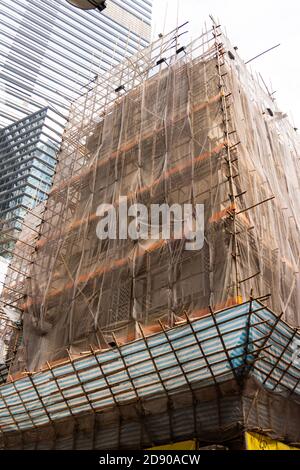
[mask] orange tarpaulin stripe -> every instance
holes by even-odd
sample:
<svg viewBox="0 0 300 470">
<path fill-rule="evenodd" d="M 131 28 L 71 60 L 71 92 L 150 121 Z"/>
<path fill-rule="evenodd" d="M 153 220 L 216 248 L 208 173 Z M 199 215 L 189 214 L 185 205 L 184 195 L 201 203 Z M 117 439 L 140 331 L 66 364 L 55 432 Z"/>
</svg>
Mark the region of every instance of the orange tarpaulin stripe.
<svg viewBox="0 0 300 470">
<path fill-rule="evenodd" d="M 225 217 L 228 216 L 228 213 L 231 213 L 235 211 L 236 210 L 236 206 L 234 203 L 229 206 L 221 211 L 214 213 L 209 219 L 209 223 L 211 223 L 216 222 Z"/>
<path fill-rule="evenodd" d="M 124 257 L 117 260 L 111 261 L 106 265 L 102 265 L 101 267 L 94 271 L 81 275 L 77 280 L 76 284 L 84 283 L 89 281 L 106 273 L 111 271 L 117 267 L 119 268 L 126 265 L 128 262 L 128 257 Z M 53 298 L 59 295 L 65 291 L 70 289 L 74 287 L 76 283 L 69 281 L 63 288 L 53 291 L 46 296 L 46 299 Z M 229 212 L 233 210 L 234 206 L 235 205 L 231 205 L 222 211 L 217 213 L 212 216 L 213 221 L 216 222 L 216 220 L 220 219 L 226 216 Z M 160 240 L 151 244 L 145 251 L 149 253 L 153 252 L 162 247 L 166 242 L 165 240 Z M 20 308 L 25 311 L 34 304 L 37 304 L 37 302 L 33 303 L 33 300 L 29 300 L 24 304 L 20 305 Z M 140 257 L 144 256 L 144 253 L 136 256 Z"/>
<path fill-rule="evenodd" d="M 85 283 L 110 271 L 117 267 L 118 268 L 125 266 L 128 262 L 128 257 L 124 257 L 110 262 L 94 271 L 79 276 L 78 280 L 76 284 Z M 74 287 L 76 283 L 69 281 L 63 288 L 53 291 L 46 296 L 46 299 L 53 298 L 61 294 L 66 290 L 69 290 Z M 165 240 L 160 240 L 151 244 L 145 251 L 149 253 L 158 249 L 166 243 Z M 25 311 L 31 306 L 38 303 L 31 300 L 29 300 L 24 304 L 20 305 L 20 308 Z M 141 257 L 145 255 L 143 253 L 136 256 Z"/>
<path fill-rule="evenodd" d="M 217 311 L 237 305 L 243 304 L 243 298 L 240 296 L 228 298 L 225 302 L 216 304 L 214 307 L 214 311 Z M 198 319 L 210 314 L 210 310 L 209 307 L 193 311 L 187 314 L 191 321 Z M 159 322 L 148 325 L 143 325 L 142 329 L 146 336 L 157 333 L 162 331 Z M 121 345 L 137 339 L 135 333 L 131 332 L 126 336 L 117 336 L 118 341 Z M 183 318 L 183 322 L 187 322 L 184 316 Z"/>
<path fill-rule="evenodd" d="M 126 265 L 128 261 L 128 257 L 124 258 L 121 258 L 112 262 L 110 262 L 105 266 L 103 266 L 95 271 L 82 275 L 78 279 L 78 283 L 82 283 L 87 282 L 92 279 L 100 276 L 108 272 L 117 267 L 121 267 Z M 210 222 L 215 222 L 228 215 L 228 212 L 233 211 L 236 205 L 232 204 L 222 211 L 216 213 L 210 218 Z M 65 289 L 70 289 L 76 285 L 72 282 L 70 282 L 61 289 L 54 291 L 46 297 L 46 299 L 55 297 L 61 294 Z M 162 247 L 166 242 L 165 240 L 160 240 L 153 243 L 147 248 L 146 252 L 151 253 Z M 19 307 L 25 311 L 30 307 L 34 303 L 30 300 L 23 304 Z M 59 273 L 53 275 L 52 278 L 58 277 Z M 144 255 L 142 253 L 141 255 L 137 255 L 137 257 Z"/>
<path fill-rule="evenodd" d="M 107 159 L 101 160 L 97 163 L 96 168 L 99 168 L 117 157 L 120 153 L 128 151 L 133 148 L 138 144 L 140 140 L 145 140 L 153 135 L 158 133 L 164 130 L 164 126 L 162 126 L 154 131 L 152 130 L 144 134 L 140 137 L 136 137 L 125 142 L 121 145 L 119 149 L 113 152 Z M 95 168 L 90 168 L 83 169 L 80 173 L 80 175 L 76 175 L 72 177 L 66 182 L 64 182 L 52 188 L 50 195 L 65 187 L 67 187 L 72 183 L 76 182 L 93 171 Z M 221 98 L 222 94 L 218 92 L 218 94 L 214 96 L 205 102 L 194 106 L 193 108 L 193 112 L 196 112 L 216 102 Z M 187 115 L 185 112 L 179 117 L 172 121 L 170 120 L 171 125 L 175 123 Z"/>
<path fill-rule="evenodd" d="M 57 289 L 48 294 L 45 298 L 46 299 L 56 298 L 54 297 L 61 295 L 64 291 L 72 289 L 75 285 L 88 282 L 93 279 L 113 270 L 115 268 L 119 268 L 126 265 L 128 262 L 128 257 L 127 257 L 112 261 L 94 271 L 81 275 L 78 279 L 76 283 L 70 281 L 60 289 Z M 166 240 L 160 240 L 151 244 L 145 251 L 146 252 L 150 253 L 160 248 L 166 244 Z M 33 305 L 39 304 L 39 302 L 34 302 L 30 299 L 25 303 L 19 306 L 20 309 L 26 311 Z M 140 253 L 142 254 L 135 256 L 138 258 L 144 256 L 144 253 Z"/>
<path fill-rule="evenodd" d="M 195 163 L 203 161 L 220 152 L 226 146 L 226 142 L 222 142 L 213 149 L 211 151 L 207 151 L 197 157 L 193 160 L 191 160 L 185 163 L 181 163 L 167 171 L 159 178 L 149 185 L 143 187 L 136 191 L 127 194 L 128 199 L 135 198 L 138 194 L 142 194 L 171 176 L 180 173 L 185 169 L 191 167 Z M 95 212 L 87 217 L 77 220 L 71 223 L 59 237 L 55 237 L 51 239 L 52 240 L 59 238 L 68 233 L 76 229 L 85 223 L 89 223 L 98 218 Z M 37 241 L 36 247 L 39 248 L 43 247 L 50 239 L 45 239 Z M 118 207 L 118 200 L 114 205 L 114 207 Z"/>
</svg>

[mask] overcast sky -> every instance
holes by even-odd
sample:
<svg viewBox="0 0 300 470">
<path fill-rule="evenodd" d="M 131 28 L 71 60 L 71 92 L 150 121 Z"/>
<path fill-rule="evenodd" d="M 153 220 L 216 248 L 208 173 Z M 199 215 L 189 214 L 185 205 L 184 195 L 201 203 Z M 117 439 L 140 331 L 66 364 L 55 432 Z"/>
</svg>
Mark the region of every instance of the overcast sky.
<svg viewBox="0 0 300 470">
<path fill-rule="evenodd" d="M 253 61 L 251 65 L 253 69 L 261 73 L 270 89 L 272 83 L 272 91 L 278 91 L 275 95 L 278 105 L 283 111 L 288 113 L 292 122 L 300 129 L 300 101 L 299 97 L 300 89 L 300 62 L 299 58 L 300 38 L 300 0 L 253 0 L 249 1 L 241 0 L 153 0 L 154 4 L 153 19 L 153 37 L 162 32 L 166 32 L 177 26 L 177 4 L 179 13 L 179 24 L 189 20 L 191 35 L 195 36 L 201 29 L 205 21 L 209 22 L 210 12 L 220 23 L 226 31 L 233 45 L 239 47 L 239 53 L 243 59 L 247 60 L 275 45 L 281 43 L 280 47 Z"/>
</svg>

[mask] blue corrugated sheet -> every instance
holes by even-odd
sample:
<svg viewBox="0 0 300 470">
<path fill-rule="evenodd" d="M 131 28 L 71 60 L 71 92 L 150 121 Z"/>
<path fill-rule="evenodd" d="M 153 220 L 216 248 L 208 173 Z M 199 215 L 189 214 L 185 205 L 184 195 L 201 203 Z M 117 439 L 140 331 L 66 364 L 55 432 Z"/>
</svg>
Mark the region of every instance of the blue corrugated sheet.
<svg viewBox="0 0 300 470">
<path fill-rule="evenodd" d="M 200 388 L 216 382 L 220 383 L 231 379 L 242 380 L 246 376 L 252 375 L 266 388 L 285 395 L 300 394 L 300 367 L 295 357 L 294 346 L 300 339 L 299 333 L 280 320 L 268 309 L 255 300 L 205 317 L 177 327 L 108 351 L 94 353 L 56 367 L 51 370 L 41 371 L 0 387 L 0 427 L 3 432 L 18 431 L 37 427 L 41 425 L 84 412 L 101 410 L 119 404 L 162 394 L 172 394 L 185 387 Z"/>
</svg>

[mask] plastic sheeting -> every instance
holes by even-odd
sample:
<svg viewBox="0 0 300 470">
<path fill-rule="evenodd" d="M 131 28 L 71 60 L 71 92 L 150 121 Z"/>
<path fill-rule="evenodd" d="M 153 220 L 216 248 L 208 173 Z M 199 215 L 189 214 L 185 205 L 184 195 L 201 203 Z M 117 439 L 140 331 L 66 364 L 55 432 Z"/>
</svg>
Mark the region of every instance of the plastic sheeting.
<svg viewBox="0 0 300 470">
<path fill-rule="evenodd" d="M 24 337 L 13 370 L 36 370 L 48 361 L 57 361 L 67 356 L 67 348 L 71 354 L 106 346 L 113 341 L 112 331 L 121 344 L 139 336 L 137 322 L 144 324 L 146 333 L 154 330 L 158 318 L 171 327 L 187 313 L 193 318 L 208 313 L 208 306 L 218 309 L 248 300 L 251 288 L 254 296 L 272 294 L 270 305 L 292 325 L 299 325 L 299 221 L 300 213 L 298 140 L 294 130 L 272 100 L 253 78 L 235 52 L 227 53 L 232 47 L 215 26 L 174 56 L 174 44 L 178 45 L 180 32 L 168 35 L 97 80 L 93 89 L 73 104 L 61 151 L 53 188 L 49 197 L 30 275 L 26 282 L 26 299 L 19 305 L 24 311 Z M 132 203 L 155 204 L 192 203 L 205 205 L 205 243 L 201 251 L 185 251 L 185 240 L 99 240 L 96 235 L 97 207 L 103 203 L 118 205 L 120 198 L 125 196 Z"/>
<path fill-rule="evenodd" d="M 258 302 L 248 302 L 182 325 L 107 351 L 95 351 L 81 357 L 33 374 L 26 373 L 19 379 L 0 387 L 0 417 L 1 425 L 0 448 L 86 448 L 111 449 L 149 447 L 149 443 L 157 444 L 180 440 L 197 438 L 213 443 L 219 443 L 241 436 L 245 429 L 250 431 L 259 428 L 267 430 L 270 438 L 279 439 L 283 434 L 286 442 L 299 442 L 300 396 L 300 365 L 295 361 L 293 343 L 300 340 L 300 334 Z"/>
</svg>

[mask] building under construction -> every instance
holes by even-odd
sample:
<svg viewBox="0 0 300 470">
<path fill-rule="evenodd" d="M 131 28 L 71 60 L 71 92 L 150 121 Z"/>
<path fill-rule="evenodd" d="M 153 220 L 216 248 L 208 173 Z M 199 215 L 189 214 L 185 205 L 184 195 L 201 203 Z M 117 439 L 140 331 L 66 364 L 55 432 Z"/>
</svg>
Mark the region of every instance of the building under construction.
<svg viewBox="0 0 300 470">
<path fill-rule="evenodd" d="M 22 339 L 12 336 L 7 382 L 0 387 L 0 444 L 1 448 L 52 449 L 141 449 L 189 440 L 201 447 L 219 445 L 229 449 L 243 448 L 258 435 L 289 446 L 300 447 L 300 362 L 297 349 L 300 344 L 300 279 L 299 270 L 300 178 L 297 134 L 268 92 L 254 78 L 218 26 L 214 23 L 189 45 L 184 42 L 186 24 L 160 39 L 146 49 L 99 77 L 90 91 L 73 103 L 63 142 L 53 186 L 47 203 L 28 215 L 6 282 L 1 301 L 9 308 L 22 312 L 23 326 Z M 117 207 L 125 195 L 130 204 L 203 204 L 205 212 L 205 236 L 203 249 L 187 252 L 184 239 L 156 240 L 98 240 L 96 229 L 99 219 L 96 208 L 104 203 Z"/>
</svg>

